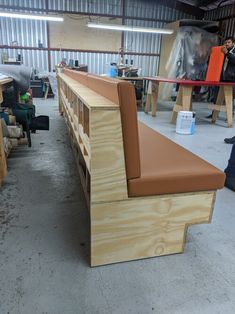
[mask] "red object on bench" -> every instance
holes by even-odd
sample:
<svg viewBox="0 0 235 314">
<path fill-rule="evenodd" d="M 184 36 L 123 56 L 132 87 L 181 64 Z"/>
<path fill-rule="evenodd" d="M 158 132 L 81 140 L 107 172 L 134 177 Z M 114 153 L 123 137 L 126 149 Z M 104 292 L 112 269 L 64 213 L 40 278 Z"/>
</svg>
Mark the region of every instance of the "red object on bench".
<svg viewBox="0 0 235 314">
<path fill-rule="evenodd" d="M 163 83 L 173 83 L 178 84 L 184 86 L 193 86 L 191 87 L 198 86 L 235 86 L 235 82 L 229 82 L 211 81 L 213 80 L 207 81 L 198 81 L 182 79 L 172 78 L 164 78 L 156 76 L 152 77 L 144 77 L 145 80 L 148 80 L 158 84 L 158 83 L 162 82 Z"/>
<path fill-rule="evenodd" d="M 209 62 L 207 72 L 206 79 L 204 80 L 209 81 L 215 81 L 219 82 L 220 80 L 221 75 L 223 67 L 224 58 L 224 54 L 221 50 L 222 46 L 217 46 L 212 48 Z"/>
</svg>

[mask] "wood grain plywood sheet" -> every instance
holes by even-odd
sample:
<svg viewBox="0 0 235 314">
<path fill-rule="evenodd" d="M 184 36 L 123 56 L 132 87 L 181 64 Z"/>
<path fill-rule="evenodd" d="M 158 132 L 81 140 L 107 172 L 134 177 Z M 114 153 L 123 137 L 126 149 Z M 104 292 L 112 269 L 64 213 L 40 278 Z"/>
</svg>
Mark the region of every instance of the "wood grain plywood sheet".
<svg viewBox="0 0 235 314">
<path fill-rule="evenodd" d="M 93 266 L 157 256 L 165 255 L 183 252 L 184 248 L 187 228 L 190 224 L 206 223 L 210 222 L 214 200 L 214 192 L 202 192 L 193 194 L 193 193 L 154 197 L 129 199 L 125 201 L 95 204 L 91 204 L 91 265 Z"/>
<path fill-rule="evenodd" d="M 125 167 L 123 145 L 121 124 L 120 117 L 120 110 L 112 111 L 91 110 L 90 123 L 90 136 L 91 158 L 91 202 L 116 200 L 127 199 L 127 187 Z"/>
</svg>

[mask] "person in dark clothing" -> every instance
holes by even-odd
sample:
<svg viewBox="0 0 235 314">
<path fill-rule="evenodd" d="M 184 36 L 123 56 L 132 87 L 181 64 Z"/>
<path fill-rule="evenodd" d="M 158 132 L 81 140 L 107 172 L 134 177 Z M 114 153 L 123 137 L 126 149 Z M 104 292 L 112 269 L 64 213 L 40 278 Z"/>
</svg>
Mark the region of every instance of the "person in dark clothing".
<svg viewBox="0 0 235 314">
<path fill-rule="evenodd" d="M 221 49 L 221 50 L 225 55 L 225 56 L 222 73 L 221 76 L 221 81 L 226 82 L 235 82 L 235 40 L 234 38 L 230 36 L 231 37 L 227 37 L 224 42 L 224 46 Z M 218 94 L 219 88 L 215 88 L 214 97 L 214 101 L 215 103 Z M 207 118 L 212 118 L 212 114 L 206 117 Z"/>
<path fill-rule="evenodd" d="M 223 66 L 222 81 L 229 82 L 235 82 L 235 39 L 232 37 L 227 37 L 225 41 L 224 45 L 221 50 L 225 55 L 224 65 Z"/>
<path fill-rule="evenodd" d="M 225 138 L 224 141 L 225 143 L 230 144 L 234 144 L 235 142 L 235 136 L 234 136 L 230 138 Z"/>
<path fill-rule="evenodd" d="M 235 191 L 235 144 L 233 144 L 232 150 L 230 155 L 230 159 L 228 160 L 228 164 L 225 170 L 224 171 L 226 175 L 226 177 L 225 186 L 234 191 Z"/>
</svg>

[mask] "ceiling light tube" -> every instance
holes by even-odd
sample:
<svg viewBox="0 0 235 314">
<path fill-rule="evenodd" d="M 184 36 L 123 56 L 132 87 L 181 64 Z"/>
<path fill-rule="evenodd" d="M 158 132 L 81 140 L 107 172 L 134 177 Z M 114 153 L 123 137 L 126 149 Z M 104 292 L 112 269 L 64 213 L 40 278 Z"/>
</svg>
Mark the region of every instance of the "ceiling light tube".
<svg viewBox="0 0 235 314">
<path fill-rule="evenodd" d="M 173 30 L 169 29 L 151 28 L 147 28 L 132 26 L 120 25 L 108 24 L 104 24 L 88 23 L 87 26 L 93 28 L 105 29 L 110 30 L 124 31 L 139 32 L 149 33 L 162 34 L 172 34 L 173 32 Z"/>
<path fill-rule="evenodd" d="M 41 20 L 54 21 L 58 22 L 62 22 L 64 19 L 61 17 L 50 16 L 44 15 L 33 15 L 17 13 L 1 12 L 0 13 L 0 17 L 8 17 L 15 18 L 26 19 Z"/>
</svg>

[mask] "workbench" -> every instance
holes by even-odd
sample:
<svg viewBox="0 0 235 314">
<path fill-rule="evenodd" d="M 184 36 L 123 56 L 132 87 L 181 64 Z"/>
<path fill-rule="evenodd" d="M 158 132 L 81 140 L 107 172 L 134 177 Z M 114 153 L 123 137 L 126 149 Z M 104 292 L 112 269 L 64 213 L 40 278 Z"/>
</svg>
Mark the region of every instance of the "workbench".
<svg viewBox="0 0 235 314">
<path fill-rule="evenodd" d="M 227 123 L 228 127 L 233 127 L 233 88 L 235 85 L 235 83 L 231 82 L 200 81 L 185 80 L 181 79 L 176 79 L 157 77 L 145 77 L 145 79 L 149 81 L 148 94 L 151 94 L 152 100 L 146 102 L 145 111 L 146 113 L 152 110 L 152 116 L 156 116 L 157 105 L 159 84 L 162 83 L 167 83 L 178 84 L 179 86 L 176 102 L 173 108 L 172 117 L 171 122 L 175 123 L 177 116 L 178 111 L 192 111 L 192 91 L 195 86 L 219 86 L 219 92 L 217 97 L 216 104 L 209 104 L 208 108 L 213 110 L 212 121 L 215 124 L 219 112 L 222 111 L 226 112 L 227 118 Z"/>
</svg>

